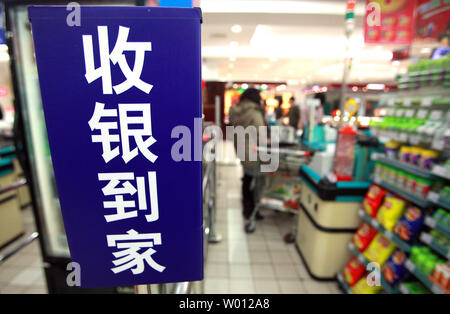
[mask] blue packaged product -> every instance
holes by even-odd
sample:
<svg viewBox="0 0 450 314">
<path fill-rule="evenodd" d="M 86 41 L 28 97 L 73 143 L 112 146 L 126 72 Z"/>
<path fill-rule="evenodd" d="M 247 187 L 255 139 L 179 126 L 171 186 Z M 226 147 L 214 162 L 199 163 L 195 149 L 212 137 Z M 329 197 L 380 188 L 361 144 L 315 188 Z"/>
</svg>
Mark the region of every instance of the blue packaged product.
<svg viewBox="0 0 450 314">
<path fill-rule="evenodd" d="M 405 265 L 406 257 L 405 253 L 401 250 L 396 250 L 391 256 L 386 263 L 383 269 L 383 273 L 384 277 L 389 284 L 394 285 L 403 278 L 406 272 L 406 268 Z"/>
<path fill-rule="evenodd" d="M 422 211 L 418 208 L 413 206 L 409 206 L 405 213 L 397 222 L 394 228 L 394 232 L 402 239 L 407 242 L 411 242 L 417 235 L 421 229 L 424 221 L 424 215 Z"/>
</svg>

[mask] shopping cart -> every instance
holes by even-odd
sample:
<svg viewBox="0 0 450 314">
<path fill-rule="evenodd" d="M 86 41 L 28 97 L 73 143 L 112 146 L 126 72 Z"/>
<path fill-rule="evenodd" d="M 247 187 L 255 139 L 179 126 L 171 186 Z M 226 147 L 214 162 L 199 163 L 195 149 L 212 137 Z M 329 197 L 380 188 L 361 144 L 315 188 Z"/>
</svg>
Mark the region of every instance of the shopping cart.
<svg viewBox="0 0 450 314">
<path fill-rule="evenodd" d="M 261 208 L 263 208 L 298 216 L 300 191 L 300 185 L 299 170 L 301 165 L 308 162 L 311 155 L 311 151 L 305 149 L 304 145 L 298 144 L 280 148 L 258 147 L 254 148 L 259 152 L 264 152 L 274 154 L 278 154 L 279 162 L 279 166 L 276 172 L 265 173 L 261 172 L 255 176 L 253 189 L 255 202 L 255 207 L 249 219 L 249 221 L 245 226 L 245 232 L 250 233 L 254 232 L 256 228 L 256 215 Z M 284 235 L 284 242 L 291 243 L 295 241 L 296 229 L 297 224 L 295 220 L 291 231 Z"/>
</svg>

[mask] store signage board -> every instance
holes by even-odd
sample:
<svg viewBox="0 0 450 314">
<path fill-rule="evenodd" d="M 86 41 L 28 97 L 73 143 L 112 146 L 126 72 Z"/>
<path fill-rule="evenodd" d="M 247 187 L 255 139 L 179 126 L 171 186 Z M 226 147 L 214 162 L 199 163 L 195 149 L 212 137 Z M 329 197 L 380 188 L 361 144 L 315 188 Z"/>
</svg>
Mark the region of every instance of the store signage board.
<svg viewBox="0 0 450 314">
<path fill-rule="evenodd" d="M 4 16 L 3 7 L 3 3 L 0 3 L 0 45 L 6 44 L 5 32 L 3 16 Z"/>
<path fill-rule="evenodd" d="M 65 6 L 31 6 L 29 10 L 50 149 L 66 232 L 72 260 L 79 264 L 81 272 L 81 287 L 103 287 L 202 280 L 203 276 L 203 219 L 201 181 L 201 157 L 176 162 L 172 155 L 172 145 L 180 139 L 172 137 L 174 127 L 181 126 L 192 135 L 192 147 L 201 147 L 201 70 L 200 42 L 201 10 L 192 8 L 105 7 L 81 7 L 81 26 L 68 26 L 67 21 L 68 12 Z"/>
<path fill-rule="evenodd" d="M 403 0 L 390 1 L 366 0 L 366 12 L 364 22 L 364 33 L 365 43 L 372 44 L 411 44 L 414 37 L 414 23 L 415 1 Z"/>
</svg>

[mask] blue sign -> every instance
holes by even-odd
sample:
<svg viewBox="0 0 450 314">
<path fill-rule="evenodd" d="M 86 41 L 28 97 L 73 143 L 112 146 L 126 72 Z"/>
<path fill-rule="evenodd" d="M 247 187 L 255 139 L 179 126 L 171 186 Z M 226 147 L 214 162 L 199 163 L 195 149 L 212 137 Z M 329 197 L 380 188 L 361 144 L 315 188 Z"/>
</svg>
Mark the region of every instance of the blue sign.
<svg viewBox="0 0 450 314">
<path fill-rule="evenodd" d="M 66 6 L 35 6 L 29 8 L 45 117 L 57 187 L 72 260 L 80 265 L 82 287 L 101 287 L 202 280 L 203 276 L 203 226 L 201 180 L 201 158 L 173 158 L 173 146 L 178 140 L 173 130 L 184 130 L 192 135 L 193 147 L 201 147 L 201 45 L 200 40 L 201 10 L 191 8 L 103 7 L 81 7 L 79 23 L 68 22 L 75 11 L 67 11 Z M 193 148 L 192 155 L 198 155 Z"/>
<path fill-rule="evenodd" d="M 0 3 L 0 45 L 6 44 L 5 33 L 4 23 L 3 16 L 4 12 L 3 11 L 3 3 Z"/>
</svg>

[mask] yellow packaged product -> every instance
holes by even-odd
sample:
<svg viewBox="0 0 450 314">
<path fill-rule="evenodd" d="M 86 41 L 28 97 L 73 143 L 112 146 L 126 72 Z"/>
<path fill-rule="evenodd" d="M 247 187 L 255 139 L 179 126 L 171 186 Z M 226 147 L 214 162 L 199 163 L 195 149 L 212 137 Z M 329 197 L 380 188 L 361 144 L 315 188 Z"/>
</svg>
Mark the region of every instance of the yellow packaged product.
<svg viewBox="0 0 450 314">
<path fill-rule="evenodd" d="M 350 289 L 356 294 L 375 294 L 379 293 L 382 289 L 382 287 L 380 286 L 373 286 L 373 287 L 368 285 L 367 282 L 366 276 L 364 276 Z"/>
<path fill-rule="evenodd" d="M 400 199 L 393 197 L 386 197 L 382 205 L 377 213 L 376 218 L 386 230 L 392 231 L 397 221 L 403 214 L 405 208 L 406 202 Z"/>
<path fill-rule="evenodd" d="M 386 238 L 380 233 L 378 233 L 369 245 L 367 249 L 365 250 L 363 254 L 369 261 L 378 263 L 381 267 L 384 264 L 394 251 L 396 247 L 391 241 Z"/>
</svg>

